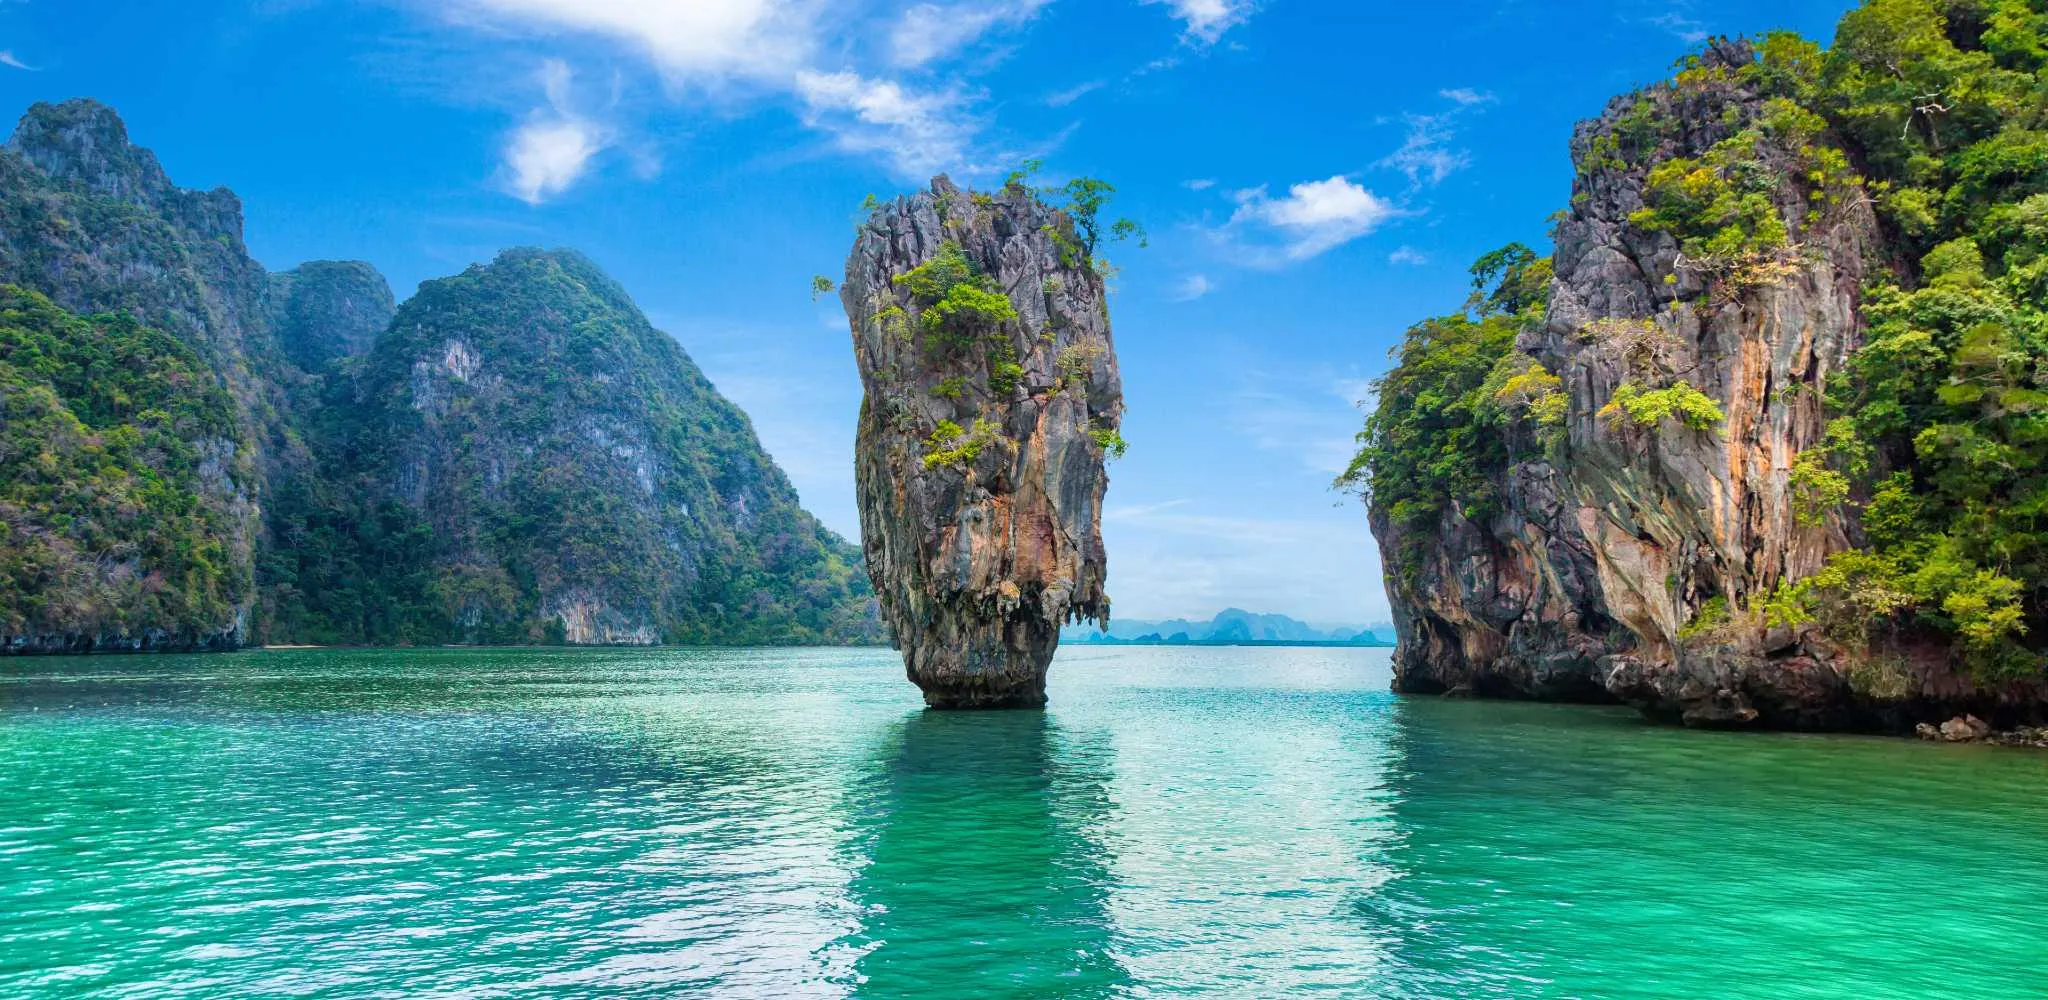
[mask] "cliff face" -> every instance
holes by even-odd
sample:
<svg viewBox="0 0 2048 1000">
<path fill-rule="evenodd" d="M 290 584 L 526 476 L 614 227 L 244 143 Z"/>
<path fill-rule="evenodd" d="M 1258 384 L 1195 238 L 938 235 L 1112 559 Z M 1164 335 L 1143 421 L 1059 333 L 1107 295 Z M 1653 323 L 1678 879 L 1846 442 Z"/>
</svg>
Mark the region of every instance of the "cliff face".
<svg viewBox="0 0 2048 1000">
<path fill-rule="evenodd" d="M 0 279 L 46 295 L 60 308 L 76 315 L 124 314 L 180 340 L 196 353 L 199 378 L 228 392 L 233 418 L 213 448 L 222 454 L 213 486 L 226 491 L 218 517 L 204 527 L 230 581 L 226 608 L 182 591 L 185 582 L 145 559 L 125 561 L 138 578 L 151 578 L 191 609 L 214 608 L 210 625 L 178 616 L 67 616 L 72 628 L 37 639 L 15 637 L 20 649 L 230 648 L 244 641 L 254 600 L 254 558 L 262 528 L 261 500 L 267 468 L 290 452 L 283 378 L 289 369 L 267 339 L 268 278 L 243 247 L 240 203 L 229 191 L 183 191 L 170 182 L 153 154 L 130 144 L 124 126 L 111 110 L 92 101 L 31 107 L 0 155 Z M 58 514 L 75 498 L 61 490 L 42 501 L 43 517 Z M 60 546 L 88 550 L 87 532 Z"/>
<path fill-rule="evenodd" d="M 761 448 L 744 413 L 722 398 L 671 338 L 652 328 L 620 287 L 579 254 L 516 249 L 458 276 L 426 283 L 404 306 L 364 363 L 353 392 L 366 417 L 353 431 L 355 488 L 367 497 L 395 500 L 419 518 L 429 533 L 425 589 L 433 607 L 461 641 L 564 641 L 574 644 L 650 644 L 658 642 L 852 642 L 880 638 L 854 552 L 798 506 L 793 488 Z"/>
<path fill-rule="evenodd" d="M 239 446 L 234 403 L 190 346 L 123 316 L 76 317 L 33 291 L 0 284 L 0 653 L 46 653 L 230 648 L 240 640 L 252 585 L 247 532 L 252 516 L 246 490 L 255 477 L 247 450 Z"/>
<path fill-rule="evenodd" d="M 1033 707 L 1045 702 L 1045 676 L 1063 622 L 1108 617 L 1100 513 L 1107 485 L 1105 450 L 1118 448 L 1122 400 L 1103 282 L 1068 218 L 1016 183 L 993 195 L 960 191 L 942 176 L 924 193 L 883 206 L 861 226 L 841 290 L 864 388 L 855 466 L 867 566 L 911 679 L 938 708 Z"/>
<path fill-rule="evenodd" d="M 1495 427 L 1509 460 L 1486 472 L 1485 503 L 1453 503 L 1429 519 L 1404 518 L 1375 496 L 1371 526 L 1389 560 L 1388 585 L 1397 623 L 1396 689 L 1412 692 L 1626 702 L 1651 715 L 1705 725 L 1898 729 L 1968 711 L 2017 719 L 2040 711 L 2040 683 L 1975 680 L 1946 649 L 1897 631 L 1853 641 L 1765 608 L 1866 540 L 1851 502 L 1811 503 L 1800 458 L 1830 454 L 1826 391 L 1865 340 L 1864 285 L 1906 256 L 1873 211 L 1874 199 L 1847 167 L 1844 138 L 1788 101 L 1765 99 L 1747 45 L 1716 43 L 1673 82 L 1618 99 L 1573 137 L 1574 195 L 1557 229 L 1547 309 L 1521 332 L 1496 373 L 1528 373 L 1527 381 L 1489 381 L 1480 404 L 1510 411 Z M 1743 202 L 1714 243 L 1669 220 L 1679 192 L 1699 198 L 1682 208 L 1701 214 L 1726 176 Z"/>
</svg>

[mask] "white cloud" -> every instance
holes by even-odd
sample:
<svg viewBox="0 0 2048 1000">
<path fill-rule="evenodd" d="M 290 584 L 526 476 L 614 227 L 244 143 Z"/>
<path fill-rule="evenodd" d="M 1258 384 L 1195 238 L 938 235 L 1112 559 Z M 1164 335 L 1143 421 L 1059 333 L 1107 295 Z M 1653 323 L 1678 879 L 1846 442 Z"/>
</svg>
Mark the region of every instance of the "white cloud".
<svg viewBox="0 0 2048 1000">
<path fill-rule="evenodd" d="M 1213 284 L 1207 277 L 1201 274 L 1187 275 L 1178 285 L 1171 299 L 1177 302 L 1186 302 L 1201 298 L 1213 290 Z"/>
<path fill-rule="evenodd" d="M 616 44 L 645 57 L 669 85 L 670 97 L 765 97 L 790 101 L 805 124 L 829 135 L 840 150 L 881 159 L 899 174 L 916 178 L 947 169 L 974 171 L 978 167 L 976 141 L 986 123 L 976 109 L 985 96 L 958 82 L 916 84 L 867 68 L 843 42 L 824 43 L 856 28 L 856 15 L 820 0 L 440 0 L 402 0 L 435 10 L 457 25 L 500 36 L 526 34 L 552 41 L 564 35 L 583 35 Z M 542 200 L 574 183 L 598 151 L 617 145 L 638 165 L 659 169 L 653 146 L 558 109 L 536 113 L 516 131 L 506 149 L 508 188 L 529 201 Z M 905 8 L 887 38 L 883 62 L 912 71 L 952 57 L 994 28 L 1025 24 L 1052 0 L 962 0 L 953 4 L 921 3 Z M 830 48 L 833 62 L 821 62 L 821 50 Z"/>
<path fill-rule="evenodd" d="M 586 173 L 592 159 L 612 142 L 610 129 L 573 111 L 570 98 L 571 70 L 560 60 L 547 60 L 541 74 L 548 105 L 535 111 L 510 135 L 503 153 L 505 184 L 514 197 L 536 205 L 564 192 Z"/>
<path fill-rule="evenodd" d="M 444 8 L 457 18 L 482 19 L 493 24 L 508 22 L 546 31 L 567 30 L 600 35 L 642 50 L 665 74 L 678 81 L 720 84 L 732 78 L 786 79 L 807 61 L 814 46 L 812 10 L 795 0 L 455 0 Z"/>
<path fill-rule="evenodd" d="M 11 68 L 33 72 L 37 69 L 23 62 L 10 50 L 0 50 L 0 64 Z"/>
<path fill-rule="evenodd" d="M 957 55 L 960 50 L 993 29 L 1020 25 L 1029 21 L 1052 0 L 1005 0 L 995 3 L 942 5 L 931 3 L 920 3 L 904 11 L 891 36 L 892 59 L 899 67 L 918 67 Z"/>
<path fill-rule="evenodd" d="M 1495 95 L 1488 91 L 1479 91 L 1472 88 L 1452 88 L 1439 91 L 1440 96 L 1450 100 L 1459 105 L 1467 107 L 1496 101 Z"/>
<path fill-rule="evenodd" d="M 1190 42 L 1205 45 L 1212 44 L 1231 28 L 1247 20 L 1256 8 L 1255 0 L 1142 0 L 1148 4 L 1164 4 L 1170 7 L 1172 16 L 1184 22 L 1184 38 Z"/>
<path fill-rule="evenodd" d="M 1359 422 L 1356 405 L 1370 391 L 1367 379 L 1337 376 L 1326 371 L 1285 376 L 1255 371 L 1225 400 L 1235 432 L 1260 449 L 1277 452 L 1299 461 L 1303 467 L 1319 476 L 1333 477 L 1346 469 L 1357 449 L 1355 438 Z"/>
<path fill-rule="evenodd" d="M 1279 239 L 1278 261 L 1259 253 L 1257 245 L 1247 247 L 1252 262 L 1276 263 L 1304 260 L 1365 235 L 1399 212 L 1392 204 L 1339 174 L 1328 179 L 1294 184 L 1285 198 L 1271 198 L 1263 187 L 1235 193 L 1239 205 L 1224 229 L 1240 236 L 1248 231 L 1260 230 Z"/>
<path fill-rule="evenodd" d="M 832 133 L 843 150 L 884 155 L 899 173 L 914 178 L 950 168 L 971 168 L 968 150 L 979 125 L 956 93 L 917 93 L 892 80 L 868 78 L 849 71 L 826 73 L 803 71 L 796 77 L 796 90 L 805 107 L 805 122 Z"/>
<path fill-rule="evenodd" d="M 1388 263 L 1394 265 L 1422 266 L 1428 263 L 1429 257 L 1424 253 L 1412 247 L 1403 245 L 1388 255 Z"/>
<path fill-rule="evenodd" d="M 1200 179 L 1191 179 L 1183 182 L 1183 186 L 1193 191 L 1202 191 L 1213 187 L 1217 182 L 1213 179 L 1202 178 Z"/>
<path fill-rule="evenodd" d="M 1405 119 L 1409 127 L 1409 132 L 1402 146 L 1381 160 L 1377 165 L 1398 170 L 1407 177 L 1412 188 L 1437 185 L 1457 170 L 1469 165 L 1469 156 L 1462 150 L 1452 148 L 1449 144 L 1454 135 L 1449 115 L 1406 115 Z"/>
</svg>

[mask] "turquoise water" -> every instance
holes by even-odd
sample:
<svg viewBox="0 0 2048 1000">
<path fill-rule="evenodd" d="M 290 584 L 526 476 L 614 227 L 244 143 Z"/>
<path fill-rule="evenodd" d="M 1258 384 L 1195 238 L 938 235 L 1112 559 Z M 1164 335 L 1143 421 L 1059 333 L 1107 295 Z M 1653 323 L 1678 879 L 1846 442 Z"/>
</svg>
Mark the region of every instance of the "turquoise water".
<svg viewBox="0 0 2048 1000">
<path fill-rule="evenodd" d="M 1619 710 L 1394 698 L 1384 650 L 1153 648 L 1063 651 L 1046 714 L 926 715 L 889 651 L 322 651 L 0 663 L 0 996 L 468 996 L 1275 997 L 2039 997 L 2048 987 L 2048 753 L 1874 739 L 1705 733 L 1650 727 Z"/>
</svg>

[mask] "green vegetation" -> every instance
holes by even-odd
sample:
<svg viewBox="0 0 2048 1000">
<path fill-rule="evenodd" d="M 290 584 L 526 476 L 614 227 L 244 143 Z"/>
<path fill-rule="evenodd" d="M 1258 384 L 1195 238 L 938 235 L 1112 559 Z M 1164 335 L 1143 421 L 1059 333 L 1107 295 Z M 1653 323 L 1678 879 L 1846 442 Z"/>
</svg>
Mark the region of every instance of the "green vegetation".
<svg viewBox="0 0 2048 1000">
<path fill-rule="evenodd" d="M 811 298 L 814 302 L 824 295 L 831 293 L 835 288 L 835 282 L 823 275 L 815 275 L 811 280 Z"/>
<path fill-rule="evenodd" d="M 999 400 L 1013 395 L 1021 384 L 1026 371 L 1018 361 L 1015 351 L 1007 337 L 998 337 L 991 342 L 988 350 L 989 386 Z"/>
<path fill-rule="evenodd" d="M 1704 601 L 1697 610 L 1691 621 L 1679 629 L 1676 638 L 1682 642 L 1687 642 L 1714 637 L 1722 633 L 1733 622 L 1733 615 L 1728 601 L 1725 597 L 1715 596 Z"/>
<path fill-rule="evenodd" d="M 1359 493 L 1403 527 L 1407 550 L 1386 554 L 1389 567 L 1397 571 L 1414 566 L 1426 543 L 1423 537 L 1450 511 L 1481 520 L 1498 509 L 1497 483 L 1512 458 L 1502 425 L 1535 411 L 1548 416 L 1561 407 L 1531 361 L 1512 354 L 1515 337 L 1526 325 L 1539 321 L 1548 296 L 1549 261 L 1517 243 L 1484 256 L 1472 267 L 1473 293 L 1464 312 L 1429 319 L 1410 329 L 1394 355 L 1398 365 L 1375 383 L 1378 404 L 1358 437 L 1361 449 L 1336 484 Z"/>
<path fill-rule="evenodd" d="M 1107 352 L 1107 345 L 1093 338 L 1073 343 L 1061 349 L 1054 361 L 1062 388 L 1071 385 L 1085 385 L 1091 377 L 1095 365 Z"/>
<path fill-rule="evenodd" d="M 1076 177 L 1061 186 L 1038 189 L 1034 194 L 1060 209 L 1061 218 L 1043 229 L 1054 241 L 1060 252 L 1062 264 L 1069 267 L 1085 266 L 1100 277 L 1109 277 L 1114 269 L 1097 254 L 1105 237 L 1109 242 L 1135 241 L 1139 248 L 1148 247 L 1148 236 L 1142 224 L 1125 216 L 1105 223 L 1101 214 L 1116 191 L 1113 185 L 1096 178 Z M 1043 168 L 1043 160 L 1028 159 L 1005 179 L 1004 188 L 1030 189 L 1028 182 Z"/>
<path fill-rule="evenodd" d="M 971 429 L 964 430 L 952 420 L 941 420 L 926 442 L 928 451 L 922 458 L 923 468 L 932 469 L 945 466 L 964 467 L 972 464 L 979 456 L 984 448 L 997 439 L 1000 429 L 994 422 L 985 418 L 975 419 Z"/>
<path fill-rule="evenodd" d="M 1090 431 L 1091 438 L 1097 446 L 1103 450 L 1107 458 L 1114 460 L 1123 458 L 1127 452 L 1128 444 L 1116 428 L 1099 427 Z"/>
<path fill-rule="evenodd" d="M 624 628 L 646 623 L 662 641 L 680 643 L 833 642 L 869 638 L 866 583 L 856 553 L 801 510 L 787 481 L 762 451 L 744 414 L 721 397 L 671 338 L 652 328 L 619 286 L 574 253 L 513 250 L 491 264 L 424 284 L 308 431 L 327 463 L 310 494 L 289 499 L 299 514 L 286 524 L 269 572 L 292 599 L 280 605 L 281 626 L 302 642 L 562 642 L 561 600 L 610 610 Z"/>
<path fill-rule="evenodd" d="M 910 290 L 929 342 L 947 347 L 966 347 L 983 337 L 1000 336 L 1000 324 L 1017 319 L 1016 310 L 990 277 L 980 273 L 956 241 L 943 241 L 933 259 L 892 279 Z"/>
<path fill-rule="evenodd" d="M 1879 270 L 1865 294 L 1866 343 L 1827 388 L 1834 420 L 1826 447 L 1801 455 L 1793 467 L 1795 500 L 1805 521 L 1846 506 L 1857 509 L 1871 549 L 1838 555 L 1821 574 L 1786 587 L 1780 618 L 1819 617 L 1840 634 L 1934 632 L 1952 637 L 1980 673 L 2038 673 L 2048 626 L 2048 334 L 2048 15 L 2024 0 L 1875 0 L 1845 16 L 1830 52 L 1782 34 L 1768 39 L 1751 74 L 1780 100 L 1796 101 L 1847 140 L 1881 217 L 1901 236 L 1907 266 Z"/>
<path fill-rule="evenodd" d="M 1770 99 L 1753 124 L 1715 145 L 1701 158 L 1672 157 L 1651 168 L 1644 189 L 1647 206 L 1630 215 L 1630 223 L 1645 229 L 1669 232 L 1679 239 L 1685 260 L 1679 266 L 1733 278 L 1737 285 L 1763 283 L 1790 274 L 1786 253 L 1793 249 L 1793 231 L 1782 215 L 1777 201 L 1788 196 L 1777 179 L 1788 174 L 1806 179 L 1809 189 L 1797 193 L 1809 207 L 1799 221 L 1802 226 L 1818 225 L 1828 217 L 1828 212 L 1859 190 L 1845 152 L 1827 142 L 1827 122 L 1820 116 L 1783 97 Z"/>
<path fill-rule="evenodd" d="M 1599 416 L 1618 426 L 1654 427 L 1666 420 L 1675 418 L 1684 426 L 1696 431 L 1710 431 L 1726 419 L 1718 404 L 1682 379 L 1671 386 L 1655 390 L 1645 389 L 1633 382 L 1625 382 L 1617 387 L 1610 400 L 1599 412 Z"/>
<path fill-rule="evenodd" d="M 36 292 L 0 285 L 0 634 L 138 635 L 148 630 L 199 638 L 231 628 L 253 587 L 238 506 L 254 478 L 231 398 L 191 348 L 124 315 L 73 316 Z"/>
<path fill-rule="evenodd" d="M 1752 63 L 1734 68 L 1688 59 L 1674 84 L 1648 90 L 1588 146 L 1581 171 L 1641 170 L 1646 202 L 1629 223 L 1679 240 L 1682 270 L 1702 275 L 1723 295 L 1783 279 L 1803 267 L 1814 243 L 1868 204 L 1884 224 L 1861 304 L 1866 342 L 1826 387 L 1828 437 L 1794 458 L 1789 478 L 1796 520 L 1812 527 L 1844 511 L 1869 547 L 1839 554 L 1815 577 L 1782 583 L 1744 612 L 1776 625 L 1816 625 L 1850 646 L 1945 637 L 1982 676 L 2038 675 L 2048 634 L 2048 92 L 2048 13 L 2037 0 L 1870 0 L 1843 18 L 1832 50 L 1783 32 L 1757 42 Z M 1516 307 L 1477 294 L 1465 314 L 1429 320 L 1409 332 L 1342 484 L 1356 488 L 1414 536 L 1449 511 L 1485 517 L 1514 443 L 1513 420 L 1539 425 L 1565 417 L 1549 374 L 1512 352 Z M 1601 412 L 1624 427 L 1676 421 L 1702 432 L 1722 423 L 1719 405 L 1682 380 L 1671 382 L 1661 330 L 1611 322 L 1589 326 L 1586 337 L 1621 354 L 1631 374 Z M 1725 108 L 1726 137 L 1695 158 L 1665 154 L 1704 100 Z M 1748 115 L 1730 98 L 1747 91 L 1763 99 Z M 1898 678 L 1872 674 L 1864 686 L 1891 690 Z M 1498 264 L 1533 257 L 1508 252 Z"/>
</svg>

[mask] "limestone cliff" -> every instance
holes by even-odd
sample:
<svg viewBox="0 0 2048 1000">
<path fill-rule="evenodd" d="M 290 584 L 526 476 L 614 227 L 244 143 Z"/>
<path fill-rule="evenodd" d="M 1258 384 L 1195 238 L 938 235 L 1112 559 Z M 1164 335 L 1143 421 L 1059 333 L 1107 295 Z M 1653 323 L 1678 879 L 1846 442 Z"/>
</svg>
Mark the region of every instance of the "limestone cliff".
<svg viewBox="0 0 2048 1000">
<path fill-rule="evenodd" d="M 1967 711 L 2014 720 L 2041 713 L 2040 683 L 1978 680 L 1946 649 L 1900 629 L 1848 642 L 1794 616 L 1779 621 L 1760 609 L 1865 540 L 1852 503 L 1804 503 L 1800 456 L 1828 454 L 1826 390 L 1865 339 L 1863 289 L 1875 269 L 1901 269 L 1901 251 L 1841 152 L 1848 140 L 1789 101 L 1768 99 L 1748 45 L 1716 42 L 1673 81 L 1618 99 L 1573 137 L 1574 197 L 1557 226 L 1548 295 L 1474 399 L 1505 412 L 1486 428 L 1505 459 L 1483 469 L 1482 482 L 1420 518 L 1421 503 L 1396 511 L 1391 482 L 1374 485 L 1371 523 L 1388 563 L 1387 583 L 1397 625 L 1396 686 L 1400 691 L 1625 702 L 1650 714 L 1695 724 L 1900 730 Z M 1702 241 L 1667 220 L 1676 191 L 1710 199 L 1729 176 L 1747 215 Z M 1384 432 L 1371 449 L 1402 446 Z"/>
<path fill-rule="evenodd" d="M 52 551 L 77 551 L 146 579 L 156 575 L 169 600 L 191 610 L 213 608 L 211 625 L 198 624 L 183 614 L 68 615 L 42 623 L 43 637 L 16 637 L 22 650 L 230 648 L 245 640 L 254 599 L 254 561 L 262 529 L 263 480 L 292 450 L 284 412 L 290 368 L 267 336 L 268 280 L 243 247 L 240 200 L 224 189 L 201 192 L 175 187 L 151 152 L 130 144 L 124 124 L 111 110 L 90 100 L 32 106 L 0 154 L 0 279 L 47 296 L 57 306 L 81 317 L 122 313 L 191 347 L 204 384 L 188 387 L 192 395 L 225 386 L 233 414 L 215 442 L 219 515 L 202 522 L 197 540 L 218 561 L 225 589 L 219 595 L 182 594 L 183 579 L 163 576 L 144 548 L 125 555 L 98 550 L 90 528 L 65 541 L 51 538 Z M 56 490 L 42 516 L 82 514 L 90 504 L 66 490 Z M 29 592 L 63 593 L 70 572 L 53 564 Z M 129 606 L 102 589 L 89 606 Z M 83 353 L 99 346 L 77 343 Z"/>
<path fill-rule="evenodd" d="M 348 430 L 350 488 L 369 503 L 392 501 L 426 529 L 416 548 L 428 629 L 467 642 L 563 641 L 574 644 L 859 642 L 880 639 L 854 551 L 801 508 L 787 478 L 762 449 L 745 414 L 722 397 L 672 338 L 653 328 L 621 287 L 578 253 L 519 249 L 453 277 L 428 282 L 400 310 L 351 383 L 359 422 Z"/>
<path fill-rule="evenodd" d="M 864 389 L 855 468 L 867 566 L 909 673 L 931 706 L 942 708 L 1034 707 L 1045 702 L 1045 677 L 1063 622 L 1109 616 L 1100 515 L 1107 484 L 1105 451 L 1120 449 L 1121 385 L 1111 337 L 1103 279 L 1073 219 L 1016 182 L 993 194 L 962 191 L 941 176 L 927 192 L 879 207 L 859 229 L 841 290 Z"/>
</svg>

